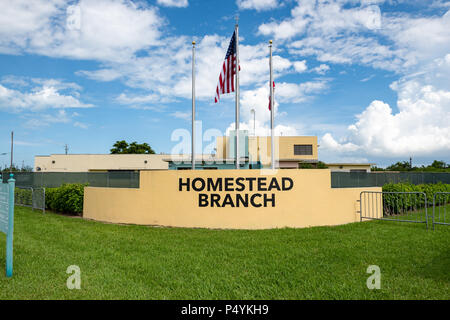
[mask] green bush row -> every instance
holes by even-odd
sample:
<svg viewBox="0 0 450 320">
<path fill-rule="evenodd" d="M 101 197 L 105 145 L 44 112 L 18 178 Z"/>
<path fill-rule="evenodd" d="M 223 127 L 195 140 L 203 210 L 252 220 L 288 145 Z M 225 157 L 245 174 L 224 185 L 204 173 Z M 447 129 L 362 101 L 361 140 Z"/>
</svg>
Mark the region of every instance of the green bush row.
<svg viewBox="0 0 450 320">
<path fill-rule="evenodd" d="M 81 215 L 83 211 L 84 188 L 87 184 L 79 184 L 64 184 L 57 188 L 46 188 L 45 203 L 47 209 L 58 212 L 66 213 L 70 214 Z"/>
<path fill-rule="evenodd" d="M 383 205 L 385 209 L 385 212 L 389 212 L 392 214 L 397 214 L 404 211 L 408 211 L 425 207 L 425 198 L 423 195 L 393 194 L 383 194 Z M 408 182 L 404 182 L 400 183 L 391 183 L 387 184 L 382 187 L 383 192 L 417 192 L 426 194 L 427 207 L 432 206 L 434 194 L 438 192 L 450 192 L 450 184 L 436 183 L 438 184 L 427 184 L 415 185 Z M 443 196 L 438 199 L 441 204 L 450 203 L 450 196 Z"/>
<path fill-rule="evenodd" d="M 15 188 L 15 194 L 14 196 L 15 204 L 22 205 L 32 205 L 32 191 L 31 189 Z"/>
</svg>

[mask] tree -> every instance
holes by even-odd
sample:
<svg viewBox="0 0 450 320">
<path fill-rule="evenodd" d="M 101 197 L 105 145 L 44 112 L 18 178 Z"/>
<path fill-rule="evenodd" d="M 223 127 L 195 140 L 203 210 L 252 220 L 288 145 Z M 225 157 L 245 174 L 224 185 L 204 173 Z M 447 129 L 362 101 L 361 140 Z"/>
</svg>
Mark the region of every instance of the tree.
<svg viewBox="0 0 450 320">
<path fill-rule="evenodd" d="M 317 169 L 325 169 L 329 167 L 326 165 L 327 164 L 321 161 L 318 161 L 317 165 Z"/>
<path fill-rule="evenodd" d="M 315 165 L 314 165 L 310 163 L 299 163 L 299 168 L 302 169 L 325 169 L 329 167 L 323 162 L 321 161 L 317 161 L 319 162 Z"/>
<path fill-rule="evenodd" d="M 0 169 L 0 173 L 4 174 L 8 174 L 10 171 L 14 173 L 17 172 L 32 172 L 33 170 L 33 168 L 32 167 L 27 165 L 22 167 L 23 168 L 19 168 L 17 165 L 13 164 L 12 168 L 9 166 L 5 166 L 5 167 Z"/>
<path fill-rule="evenodd" d="M 401 162 L 398 162 L 387 167 L 386 170 L 389 171 L 409 171 L 412 169 L 410 163 L 411 162 L 405 161 Z"/>
<path fill-rule="evenodd" d="M 124 140 L 120 141 L 116 141 L 116 143 L 114 143 L 113 148 L 109 150 L 111 154 L 122 154 L 127 153 L 128 143 Z"/>
<path fill-rule="evenodd" d="M 120 140 L 122 141 L 116 141 L 114 144 L 112 149 L 110 149 L 110 153 L 113 154 L 155 154 L 155 152 L 151 147 L 149 144 L 145 143 L 139 144 L 135 141 L 129 144 L 124 140 Z"/>
<path fill-rule="evenodd" d="M 443 161 L 434 160 L 431 165 L 424 166 L 424 165 L 417 167 L 418 166 L 411 167 L 410 162 L 406 161 L 400 162 L 398 162 L 389 166 L 384 170 L 387 171 L 402 171 L 425 172 L 450 172 L 450 166 L 446 163 Z M 372 171 L 383 171 L 383 169 L 374 167 L 373 166 Z"/>
<path fill-rule="evenodd" d="M 446 163 L 443 161 L 434 160 L 432 164 L 431 165 L 432 168 L 441 169 L 446 169 L 447 167 Z"/>
</svg>

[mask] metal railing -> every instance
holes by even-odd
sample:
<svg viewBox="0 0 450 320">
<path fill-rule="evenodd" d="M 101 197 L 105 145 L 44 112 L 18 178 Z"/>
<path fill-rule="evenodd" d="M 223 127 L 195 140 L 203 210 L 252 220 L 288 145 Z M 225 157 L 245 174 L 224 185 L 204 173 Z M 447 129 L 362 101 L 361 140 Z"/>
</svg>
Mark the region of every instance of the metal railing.
<svg viewBox="0 0 450 320">
<path fill-rule="evenodd" d="M 433 231 L 436 225 L 450 225 L 450 192 L 436 192 L 433 197 Z"/>
<path fill-rule="evenodd" d="M 365 219 L 378 220 L 384 220 L 401 222 L 424 223 L 428 230 L 428 212 L 427 208 L 428 204 L 426 194 L 422 192 L 386 192 L 364 191 L 360 193 L 360 222 Z"/>
</svg>

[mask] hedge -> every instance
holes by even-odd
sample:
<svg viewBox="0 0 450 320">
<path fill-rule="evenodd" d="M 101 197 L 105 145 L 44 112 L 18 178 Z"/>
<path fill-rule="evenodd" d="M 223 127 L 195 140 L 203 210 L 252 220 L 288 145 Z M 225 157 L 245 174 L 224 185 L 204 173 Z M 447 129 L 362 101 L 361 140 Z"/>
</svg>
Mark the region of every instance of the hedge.
<svg viewBox="0 0 450 320">
<path fill-rule="evenodd" d="M 414 185 L 408 182 L 392 184 L 394 183 L 387 184 L 382 187 L 382 192 L 416 192 L 425 193 L 427 201 L 427 207 L 433 206 L 433 198 L 435 193 L 440 192 L 450 192 L 450 184 L 436 183 L 438 184 L 428 184 Z M 392 214 L 399 214 L 403 210 L 412 210 L 425 207 L 425 197 L 421 196 L 408 196 L 396 194 L 383 194 L 383 207 L 385 208 L 385 212 Z M 450 197 L 447 196 L 442 199 L 445 199 L 445 203 L 450 203 Z"/>
<path fill-rule="evenodd" d="M 64 184 L 57 188 L 46 188 L 45 203 L 47 209 L 58 212 L 66 213 L 70 214 L 81 215 L 83 211 L 84 188 L 87 184 Z"/>
<path fill-rule="evenodd" d="M 30 189 L 19 188 L 15 188 L 15 192 L 14 199 L 16 204 L 21 205 L 32 205 L 32 190 Z"/>
</svg>

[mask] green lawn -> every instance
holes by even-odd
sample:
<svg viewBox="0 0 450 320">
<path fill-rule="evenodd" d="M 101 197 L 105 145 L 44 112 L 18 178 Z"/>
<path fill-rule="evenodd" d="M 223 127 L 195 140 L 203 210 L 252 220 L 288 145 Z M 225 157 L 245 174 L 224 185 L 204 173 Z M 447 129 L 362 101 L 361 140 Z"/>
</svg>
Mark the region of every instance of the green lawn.
<svg viewBox="0 0 450 320">
<path fill-rule="evenodd" d="M 386 215 L 382 218 L 386 219 L 397 220 L 408 220 L 418 222 L 425 222 L 428 215 L 428 219 L 429 227 L 432 228 L 433 214 L 433 206 L 427 208 L 427 213 L 424 208 L 419 208 L 415 210 L 408 211 L 404 210 L 402 214 Z M 450 205 L 436 206 L 435 211 L 435 222 L 444 223 L 450 223 Z"/>
<path fill-rule="evenodd" d="M 45 214 L 26 208 L 16 207 L 14 277 L 10 279 L 5 278 L 5 236 L 0 233 L 0 299 L 450 299 L 450 226 L 437 226 L 435 231 L 425 229 L 425 225 L 382 221 L 372 221 L 333 227 L 319 227 L 304 229 L 283 229 L 256 231 L 165 228 L 103 224 L 49 213 Z M 81 290 L 68 290 L 66 286 L 68 265 L 78 265 L 81 269 Z M 381 269 L 381 290 L 369 290 L 366 286 L 368 265 L 378 265 Z"/>
</svg>

